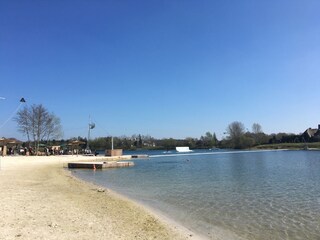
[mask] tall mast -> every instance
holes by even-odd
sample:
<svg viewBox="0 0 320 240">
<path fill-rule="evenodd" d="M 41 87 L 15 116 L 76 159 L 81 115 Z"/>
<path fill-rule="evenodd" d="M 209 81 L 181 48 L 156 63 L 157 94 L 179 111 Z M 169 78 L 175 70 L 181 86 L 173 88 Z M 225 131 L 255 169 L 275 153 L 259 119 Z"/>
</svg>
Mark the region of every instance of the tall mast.
<svg viewBox="0 0 320 240">
<path fill-rule="evenodd" d="M 92 130 L 95 126 L 95 124 L 91 122 L 91 117 L 89 114 L 89 119 L 88 130 L 88 134 L 87 145 L 86 149 L 88 152 L 89 154 L 90 152 L 90 145 L 89 147 L 90 134 L 91 128 Z"/>
<path fill-rule="evenodd" d="M 90 150 L 89 144 L 90 136 L 90 129 L 91 117 L 89 114 L 89 119 L 88 130 L 88 134 L 87 145 L 86 150 Z"/>
</svg>

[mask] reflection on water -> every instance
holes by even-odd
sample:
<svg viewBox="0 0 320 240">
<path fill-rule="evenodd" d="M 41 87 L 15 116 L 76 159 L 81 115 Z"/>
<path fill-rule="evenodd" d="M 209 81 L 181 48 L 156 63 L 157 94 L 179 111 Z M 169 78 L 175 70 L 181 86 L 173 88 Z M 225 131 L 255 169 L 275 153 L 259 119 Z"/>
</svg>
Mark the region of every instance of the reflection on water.
<svg viewBox="0 0 320 240">
<path fill-rule="evenodd" d="M 209 238 L 215 234 L 225 235 L 231 233 L 245 239 L 320 239 L 320 152 L 306 151 L 279 151 L 277 152 L 262 152 L 226 153 L 207 155 L 183 155 L 152 158 L 148 160 L 137 160 L 135 167 L 131 168 L 100 171 L 77 171 L 75 175 L 88 180 L 115 190 L 136 200 L 160 210 L 179 222 L 197 232 L 201 233 Z"/>
</svg>

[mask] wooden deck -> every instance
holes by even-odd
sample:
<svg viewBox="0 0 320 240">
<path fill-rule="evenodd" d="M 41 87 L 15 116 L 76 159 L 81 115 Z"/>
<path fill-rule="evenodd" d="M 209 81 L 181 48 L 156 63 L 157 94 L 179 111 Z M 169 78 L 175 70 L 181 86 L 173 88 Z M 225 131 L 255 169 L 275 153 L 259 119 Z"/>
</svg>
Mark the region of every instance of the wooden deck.
<svg viewBox="0 0 320 240">
<path fill-rule="evenodd" d="M 72 168 L 93 169 L 117 168 L 124 167 L 129 167 L 134 166 L 134 162 L 129 161 L 127 160 L 134 159 L 149 159 L 149 155 L 123 155 L 121 156 L 82 156 L 86 158 L 79 158 L 81 159 L 74 161 L 76 162 L 70 162 L 66 164 L 64 164 L 64 167 Z"/>
</svg>

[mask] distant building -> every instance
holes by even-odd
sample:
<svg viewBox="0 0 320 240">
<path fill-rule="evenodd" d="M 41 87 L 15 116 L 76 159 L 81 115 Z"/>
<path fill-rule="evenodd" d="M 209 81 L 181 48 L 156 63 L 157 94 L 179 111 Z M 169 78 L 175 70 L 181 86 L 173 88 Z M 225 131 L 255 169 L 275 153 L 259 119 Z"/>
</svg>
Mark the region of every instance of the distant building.
<svg viewBox="0 0 320 240">
<path fill-rule="evenodd" d="M 317 129 L 308 128 L 305 132 L 301 135 L 303 139 L 307 142 L 314 141 L 319 141 L 320 139 L 320 124 L 319 124 Z"/>
</svg>

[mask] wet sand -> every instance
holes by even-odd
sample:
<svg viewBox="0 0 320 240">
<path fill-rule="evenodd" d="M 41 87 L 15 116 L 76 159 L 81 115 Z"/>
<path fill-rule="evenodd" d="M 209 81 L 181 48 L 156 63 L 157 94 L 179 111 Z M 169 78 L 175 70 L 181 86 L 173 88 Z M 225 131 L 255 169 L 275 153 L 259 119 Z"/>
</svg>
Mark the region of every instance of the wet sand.
<svg viewBox="0 0 320 240">
<path fill-rule="evenodd" d="M 65 162 L 93 159 L 92 157 L 74 156 L 54 156 L 34 157 L 30 156 L 16 157 L 1 157 L 0 183 L 0 239 L 81 239 L 200 239 L 193 233 L 161 218 L 143 207 L 110 191 L 74 178 L 62 167 Z"/>
</svg>

